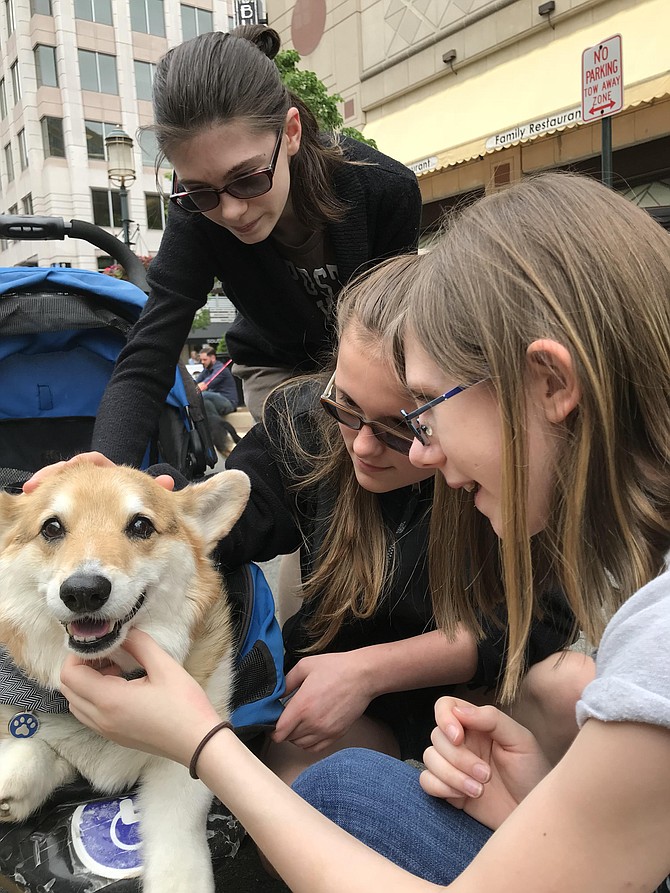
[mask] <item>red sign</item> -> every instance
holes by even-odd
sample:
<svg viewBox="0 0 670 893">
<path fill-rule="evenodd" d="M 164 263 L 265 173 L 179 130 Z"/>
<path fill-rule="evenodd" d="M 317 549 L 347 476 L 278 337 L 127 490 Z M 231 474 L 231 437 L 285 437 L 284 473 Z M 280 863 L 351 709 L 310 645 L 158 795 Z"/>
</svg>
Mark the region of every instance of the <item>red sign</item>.
<svg viewBox="0 0 670 893">
<path fill-rule="evenodd" d="M 584 51 L 582 55 L 582 121 L 596 120 L 612 115 L 620 111 L 623 106 L 622 35 L 617 34 Z"/>
</svg>

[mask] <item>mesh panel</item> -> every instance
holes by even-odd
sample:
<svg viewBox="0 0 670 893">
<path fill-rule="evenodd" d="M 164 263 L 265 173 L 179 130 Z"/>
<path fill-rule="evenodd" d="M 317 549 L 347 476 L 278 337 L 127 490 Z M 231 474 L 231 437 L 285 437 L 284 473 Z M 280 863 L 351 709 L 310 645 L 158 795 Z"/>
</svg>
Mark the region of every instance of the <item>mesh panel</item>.
<svg viewBox="0 0 670 893">
<path fill-rule="evenodd" d="M 131 326 L 130 322 L 115 312 L 101 305 L 101 299 L 79 294 L 40 292 L 38 293 L 10 293 L 3 295 L 0 301 L 0 331 L 5 335 L 39 334 L 45 332 L 55 332 L 73 329 L 102 328 L 111 327 L 127 334 Z"/>
<path fill-rule="evenodd" d="M 234 692 L 232 703 L 232 710 L 245 704 L 260 700 L 271 695 L 275 688 L 277 682 L 276 669 L 272 656 L 266 644 L 259 640 L 239 663 L 237 669 Z"/>
</svg>

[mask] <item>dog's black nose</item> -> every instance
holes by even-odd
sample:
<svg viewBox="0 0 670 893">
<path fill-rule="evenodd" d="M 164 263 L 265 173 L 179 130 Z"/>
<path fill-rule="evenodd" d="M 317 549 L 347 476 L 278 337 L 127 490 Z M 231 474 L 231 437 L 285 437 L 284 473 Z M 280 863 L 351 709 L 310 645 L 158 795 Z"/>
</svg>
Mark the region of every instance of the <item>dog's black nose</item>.
<svg viewBox="0 0 670 893">
<path fill-rule="evenodd" d="M 104 605 L 108 599 L 111 591 L 111 582 L 105 577 L 100 575 L 81 573 L 76 573 L 65 579 L 60 588 L 60 598 L 71 611 L 79 613 L 92 613 Z"/>
</svg>

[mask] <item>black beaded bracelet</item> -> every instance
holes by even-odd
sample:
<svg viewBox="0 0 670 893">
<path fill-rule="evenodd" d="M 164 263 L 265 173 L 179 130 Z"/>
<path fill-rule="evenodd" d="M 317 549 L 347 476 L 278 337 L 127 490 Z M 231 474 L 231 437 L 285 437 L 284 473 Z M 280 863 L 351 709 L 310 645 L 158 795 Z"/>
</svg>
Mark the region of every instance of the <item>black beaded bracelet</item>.
<svg viewBox="0 0 670 893">
<path fill-rule="evenodd" d="M 222 729 L 227 728 L 234 732 L 236 732 L 232 724 L 227 721 L 222 721 L 211 729 L 200 742 L 196 748 L 191 759 L 189 767 L 189 773 L 192 779 L 199 779 L 196 770 L 197 762 L 203 749 L 212 737 Z"/>
</svg>

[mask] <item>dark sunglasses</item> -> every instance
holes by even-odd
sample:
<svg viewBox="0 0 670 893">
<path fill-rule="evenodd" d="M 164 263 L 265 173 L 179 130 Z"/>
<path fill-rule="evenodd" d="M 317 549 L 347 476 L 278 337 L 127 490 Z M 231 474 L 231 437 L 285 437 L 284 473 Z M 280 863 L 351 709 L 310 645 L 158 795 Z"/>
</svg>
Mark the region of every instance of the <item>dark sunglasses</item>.
<svg viewBox="0 0 670 893">
<path fill-rule="evenodd" d="M 219 189 L 211 187 L 204 187 L 191 190 L 179 190 L 180 184 L 174 171 L 173 173 L 171 201 L 190 213 L 201 213 L 213 210 L 219 205 L 221 194 L 227 194 L 239 199 L 246 200 L 258 197 L 269 192 L 272 188 L 274 174 L 279 155 L 284 130 L 282 125 L 278 133 L 269 166 L 250 174 L 237 178 L 226 186 Z"/>
<path fill-rule="evenodd" d="M 413 438 L 404 433 L 402 429 L 398 430 L 379 422 L 366 419 L 359 413 L 334 401 L 331 396 L 335 383 L 335 372 L 320 399 L 323 409 L 339 423 L 353 430 L 359 431 L 364 426 L 368 426 L 376 438 L 383 444 L 391 449 L 404 455 L 408 455 L 413 442 Z"/>
</svg>

